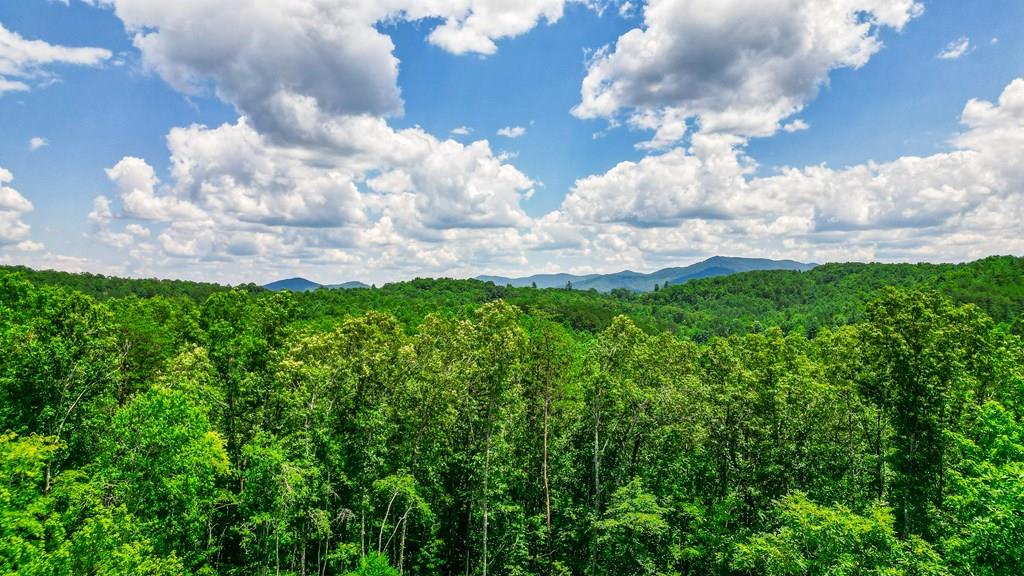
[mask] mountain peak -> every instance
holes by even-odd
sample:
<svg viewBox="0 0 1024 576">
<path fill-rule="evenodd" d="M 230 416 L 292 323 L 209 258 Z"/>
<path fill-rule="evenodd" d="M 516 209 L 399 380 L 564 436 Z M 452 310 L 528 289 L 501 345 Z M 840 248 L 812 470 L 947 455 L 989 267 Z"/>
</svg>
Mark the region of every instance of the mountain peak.
<svg viewBox="0 0 1024 576">
<path fill-rule="evenodd" d="M 369 288 L 370 286 L 362 282 L 356 281 L 351 281 L 337 284 L 325 285 L 317 283 L 302 277 L 294 277 L 292 278 L 284 279 L 269 283 L 263 286 L 266 289 L 273 291 L 279 291 L 286 290 L 296 292 L 303 292 L 316 290 L 321 288 L 330 289 L 342 289 Z"/>
<path fill-rule="evenodd" d="M 317 283 L 307 279 L 299 277 L 284 279 L 269 283 L 262 287 L 272 291 L 280 291 L 284 290 L 300 292 L 315 290 L 322 286 Z"/>
<path fill-rule="evenodd" d="M 497 276 L 478 276 L 477 279 L 501 285 L 510 284 L 514 286 L 525 287 L 535 285 L 539 288 L 564 288 L 567 280 L 571 280 L 574 289 L 579 290 L 595 289 L 604 292 L 619 288 L 640 292 L 652 291 L 655 286 L 681 284 L 693 279 L 731 274 L 757 270 L 785 270 L 804 271 L 813 268 L 815 264 L 808 264 L 790 260 L 774 260 L 762 258 L 749 258 L 725 256 L 713 256 L 705 260 L 686 266 L 665 268 L 649 273 L 644 273 L 627 270 L 609 274 L 596 274 L 581 276 L 566 274 L 541 274 L 516 278 Z"/>
</svg>

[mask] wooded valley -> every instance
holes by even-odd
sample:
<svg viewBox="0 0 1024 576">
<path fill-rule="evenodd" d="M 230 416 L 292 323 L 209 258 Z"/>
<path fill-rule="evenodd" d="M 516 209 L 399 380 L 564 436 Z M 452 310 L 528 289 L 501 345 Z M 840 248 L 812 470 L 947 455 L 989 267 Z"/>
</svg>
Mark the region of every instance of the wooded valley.
<svg viewBox="0 0 1024 576">
<path fill-rule="evenodd" d="M 0 269 L 0 574 L 411 575 L 794 575 L 798 574 L 989 575 L 1024 572 L 1024 258 L 995 257 L 959 265 L 833 264 L 806 271 L 764 271 L 695 280 L 646 294 L 504 287 L 473 280 L 415 280 L 376 288 L 289 293 L 176 281 L 128 280 L 11 268 Z"/>
</svg>

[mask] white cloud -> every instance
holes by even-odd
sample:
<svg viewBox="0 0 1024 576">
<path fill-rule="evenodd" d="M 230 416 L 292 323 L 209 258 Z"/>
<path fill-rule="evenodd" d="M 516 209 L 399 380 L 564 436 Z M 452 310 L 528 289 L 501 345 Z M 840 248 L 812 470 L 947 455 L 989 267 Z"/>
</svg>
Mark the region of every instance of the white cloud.
<svg viewBox="0 0 1024 576">
<path fill-rule="evenodd" d="M 20 250 L 33 249 L 37 244 L 30 241 L 30 226 L 21 220 L 24 214 L 33 211 L 33 205 L 15 189 L 9 185 L 13 180 L 13 176 L 10 171 L 0 167 L 0 249 L 13 246 Z"/>
<path fill-rule="evenodd" d="M 542 21 L 553 22 L 561 18 L 564 0 L 525 0 L 514 2 L 487 0 L 194 0 L 187 2 L 167 2 L 163 0 L 95 0 L 95 4 L 112 7 L 123 22 L 148 69 L 153 70 L 177 90 L 187 94 L 202 93 L 212 89 L 219 98 L 233 104 L 262 133 L 293 142 L 309 136 L 292 125 L 309 119 L 349 115 L 398 116 L 404 107 L 397 83 L 398 67 L 393 41 L 376 25 L 401 20 L 441 19 L 441 23 L 430 32 L 428 40 L 449 52 L 491 54 L 497 49 L 493 41 L 523 34 Z"/>
<path fill-rule="evenodd" d="M 134 237 L 139 238 L 146 238 L 150 237 L 151 233 L 149 229 L 144 226 L 140 225 L 136 223 L 132 223 L 125 226 L 125 231 Z"/>
<path fill-rule="evenodd" d="M 532 237 L 543 238 L 545 226 L 558 229 L 557 237 L 570 237 L 573 225 L 579 237 L 592 239 L 581 250 L 588 258 L 632 266 L 662 262 L 688 255 L 705 255 L 724 252 L 810 259 L 963 260 L 995 253 L 1021 253 L 1024 247 L 1018 224 L 1024 216 L 1024 168 L 1013 158 L 1024 146 L 1024 78 L 1009 83 L 996 103 L 973 99 L 965 105 L 961 118 L 966 130 L 953 140 L 954 150 L 923 157 L 906 156 L 886 163 L 870 162 L 837 170 L 823 165 L 782 169 L 776 176 L 754 177 L 755 162 L 743 153 L 743 139 L 719 135 L 695 134 L 688 150 L 678 148 L 634 162 L 623 162 L 605 173 L 578 180 L 557 213 L 544 218 Z"/>
<path fill-rule="evenodd" d="M 86 272 L 125 275 L 125 269 L 115 266 L 111 266 L 85 258 L 56 254 L 46 250 L 42 244 L 30 241 L 24 241 L 15 246 L 15 251 L 6 251 L 0 250 L 0 263 L 22 265 L 41 270 L 61 270 L 71 272 Z"/>
<path fill-rule="evenodd" d="M 29 91 L 33 84 L 43 81 L 53 81 L 56 77 L 47 67 L 59 65 L 97 66 L 112 57 L 110 51 L 99 48 L 87 47 L 77 48 L 50 44 L 41 40 L 27 40 L 17 33 L 9 30 L 0 23 L 0 94 L 11 91 Z"/>
<path fill-rule="evenodd" d="M 115 194 L 98 197 L 89 216 L 93 239 L 130 253 L 132 266 L 140 270 L 185 263 L 194 266 L 234 259 L 265 267 L 322 266 L 359 271 L 450 269 L 472 266 L 478 257 L 518 263 L 523 259 L 521 236 L 531 223 L 519 204 L 532 193 L 535 183 L 483 140 L 467 144 L 437 138 L 418 128 L 394 130 L 385 119 L 403 112 L 393 44 L 386 32 L 388 22 L 428 20 L 430 42 L 450 52 L 492 54 L 499 40 L 520 35 L 542 22 L 553 22 L 561 18 L 564 0 L 525 0 L 513 3 L 488 0 L 242 0 L 200 0 L 174 4 L 153 0 L 93 0 L 115 11 L 141 53 L 142 63 L 184 94 L 211 92 L 240 111 L 238 121 L 217 127 L 193 126 L 172 129 L 167 137 L 172 166 L 167 177 L 159 177 L 147 161 L 127 156 L 108 170 Z M 469 127 L 458 127 L 452 135 L 469 135 Z M 212 268 L 216 278 L 233 272 Z"/>
<path fill-rule="evenodd" d="M 508 138 L 513 139 L 518 138 L 526 134 L 526 128 L 521 126 L 507 126 L 502 128 L 497 131 L 497 135 Z"/>
<path fill-rule="evenodd" d="M 743 210 L 737 203 L 743 201 L 744 176 L 750 169 L 744 165 L 744 158 L 734 152 L 738 140 L 732 136 L 699 134 L 693 136 L 693 145 L 689 151 L 677 148 L 660 155 L 646 157 L 638 162 L 621 162 L 606 173 L 578 180 L 563 203 L 562 211 L 576 221 L 592 223 L 622 223 L 639 227 L 674 226 L 688 219 L 720 219 Z"/>
<path fill-rule="evenodd" d="M 460 126 L 455 128 L 450 131 L 451 134 L 457 136 L 466 136 L 472 133 L 472 129 L 466 126 Z"/>
<path fill-rule="evenodd" d="M 962 36 L 961 37 L 947 44 L 945 48 L 937 54 L 936 58 L 949 60 L 954 59 L 958 59 L 968 52 L 970 45 L 969 37 Z"/>
<path fill-rule="evenodd" d="M 41 243 L 29 240 L 24 240 L 15 245 L 15 249 L 21 252 L 37 252 L 41 251 L 46 247 Z"/>
<path fill-rule="evenodd" d="M 879 29 L 901 29 L 921 8 L 910 0 L 729 1 L 651 0 L 642 25 L 593 57 L 576 114 L 652 131 L 653 138 L 639 147 L 666 151 L 578 180 L 559 209 L 533 220 L 521 206 L 539 184 L 508 162 L 515 157 L 492 149 L 486 139 L 470 143 L 436 137 L 419 128 L 393 129 L 385 118 L 402 110 L 392 41 L 374 23 L 437 17 L 446 37 L 430 38 L 445 50 L 487 53 L 496 41 L 561 16 L 561 2 L 524 2 L 512 18 L 507 1 L 491 10 L 484 1 L 460 0 L 367 2 L 315 0 L 250 0 L 245 11 L 223 0 L 195 0 L 182 7 L 144 0 L 110 0 L 133 34 L 144 63 L 185 93 L 208 90 L 240 110 L 239 120 L 216 127 L 194 125 L 169 131 L 170 171 L 158 176 L 148 161 L 127 156 L 108 170 L 113 193 L 96 198 L 90 217 L 93 238 L 125 253 L 131 270 L 183 270 L 224 281 L 251 280 L 254 268 L 262 275 L 309 273 L 315 277 L 387 279 L 422 274 L 476 274 L 484 266 L 511 271 L 540 262 L 544 267 L 645 267 L 722 252 L 815 259 L 956 259 L 998 251 L 1024 251 L 1016 232 L 1024 207 L 1024 180 L 1012 152 L 1022 149 L 1024 81 L 1011 84 L 997 103 L 971 101 L 963 112 L 964 130 L 947 153 L 834 169 L 824 166 L 785 169 L 770 177 L 755 176 L 756 162 L 744 152 L 748 137 L 807 128 L 795 115 L 815 94 L 833 68 L 863 66 L 880 48 Z M 520 137 L 527 129 L 508 126 L 499 135 Z M 461 126 L 450 134 L 465 137 L 471 130 Z M 689 134 L 687 148 L 672 148 Z M 491 26 L 486 19 L 511 20 Z"/>
<path fill-rule="evenodd" d="M 581 90 L 581 101 L 571 112 L 579 118 L 607 118 L 613 121 L 625 112 L 632 126 L 657 131 L 648 148 L 665 148 L 685 134 L 685 119 L 697 118 L 701 132 L 763 137 L 775 133 L 784 119 L 800 111 L 826 81 L 834 68 L 860 68 L 883 46 L 877 34 L 884 28 L 899 30 L 923 10 L 920 4 L 907 0 L 650 0 L 645 7 L 643 25 L 620 36 L 614 46 L 606 46 L 592 55 Z"/>
<path fill-rule="evenodd" d="M 461 6 L 447 12 L 444 24 L 434 29 L 427 38 L 430 42 L 456 54 L 471 52 L 482 54 L 493 54 L 498 50 L 494 40 L 518 36 L 532 29 L 542 19 L 550 24 L 559 20 L 563 14 L 564 0 L 521 0 L 514 2 L 499 0 L 477 0 L 477 1 L 453 3 Z"/>
<path fill-rule="evenodd" d="M 39 137 L 33 137 L 28 141 L 28 146 L 30 151 L 35 151 L 48 145 L 49 143 L 45 138 Z"/>
<path fill-rule="evenodd" d="M 113 167 L 106 171 L 108 178 L 115 183 L 125 217 L 147 220 L 187 221 L 204 219 L 204 213 L 188 200 L 181 200 L 177 196 L 157 194 L 156 189 L 159 182 L 152 168 L 143 159 L 132 157 L 125 157 Z"/>
<path fill-rule="evenodd" d="M 810 128 L 809 124 L 803 120 L 798 118 L 794 120 L 783 125 L 783 130 L 788 133 L 806 130 Z"/>
<path fill-rule="evenodd" d="M 167 139 L 171 155 L 170 180 L 161 182 L 148 162 L 127 156 L 107 172 L 117 191 L 116 198 L 98 197 L 90 217 L 95 240 L 122 249 L 131 248 L 140 265 L 159 260 L 196 263 L 234 259 L 264 266 L 295 262 L 311 265 L 347 266 L 357 271 L 437 266 L 440 273 L 449 267 L 472 266 L 474 256 L 521 259 L 520 229 L 529 228 L 530 222 L 519 202 L 533 191 L 533 181 L 494 154 L 485 140 L 465 145 L 452 140 L 439 140 L 417 128 L 393 131 L 382 118 L 342 117 L 322 127 L 332 144 L 314 149 L 300 145 L 280 145 L 259 134 L 245 119 L 215 128 L 200 126 L 173 129 Z M 503 247 L 490 245 L 482 238 L 505 238 Z M 141 221 L 150 222 L 147 232 L 133 226 Z"/>
</svg>

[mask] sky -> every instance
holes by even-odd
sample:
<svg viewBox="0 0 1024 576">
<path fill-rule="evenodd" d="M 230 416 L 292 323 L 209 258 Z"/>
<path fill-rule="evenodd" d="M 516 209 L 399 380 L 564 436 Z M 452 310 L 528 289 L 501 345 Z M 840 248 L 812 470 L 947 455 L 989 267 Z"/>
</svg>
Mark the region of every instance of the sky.
<svg viewBox="0 0 1024 576">
<path fill-rule="evenodd" d="M 359 280 L 378 283 L 424 276 L 520 275 L 544 272 L 649 271 L 720 255 L 831 261 L 966 261 L 994 254 L 1024 255 L 1024 3 L 1017 0 L 519 0 L 3 0 L 0 4 L 0 263 L 124 276 L 260 283 L 298 275 L 323 283 Z"/>
</svg>

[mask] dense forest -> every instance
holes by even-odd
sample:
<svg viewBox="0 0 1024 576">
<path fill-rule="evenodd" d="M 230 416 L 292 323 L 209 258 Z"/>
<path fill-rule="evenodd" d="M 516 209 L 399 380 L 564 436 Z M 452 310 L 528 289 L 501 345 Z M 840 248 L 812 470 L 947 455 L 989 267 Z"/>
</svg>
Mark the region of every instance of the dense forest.
<svg viewBox="0 0 1024 576">
<path fill-rule="evenodd" d="M 995 257 L 960 265 L 830 264 L 805 272 L 768 271 L 702 279 L 648 293 L 515 288 L 470 280 L 417 280 L 368 289 L 271 292 L 260 289 L 0 268 L 0 573 L 35 575 L 569 575 L 1008 575 L 1024 573 L 1024 258 Z"/>
</svg>

